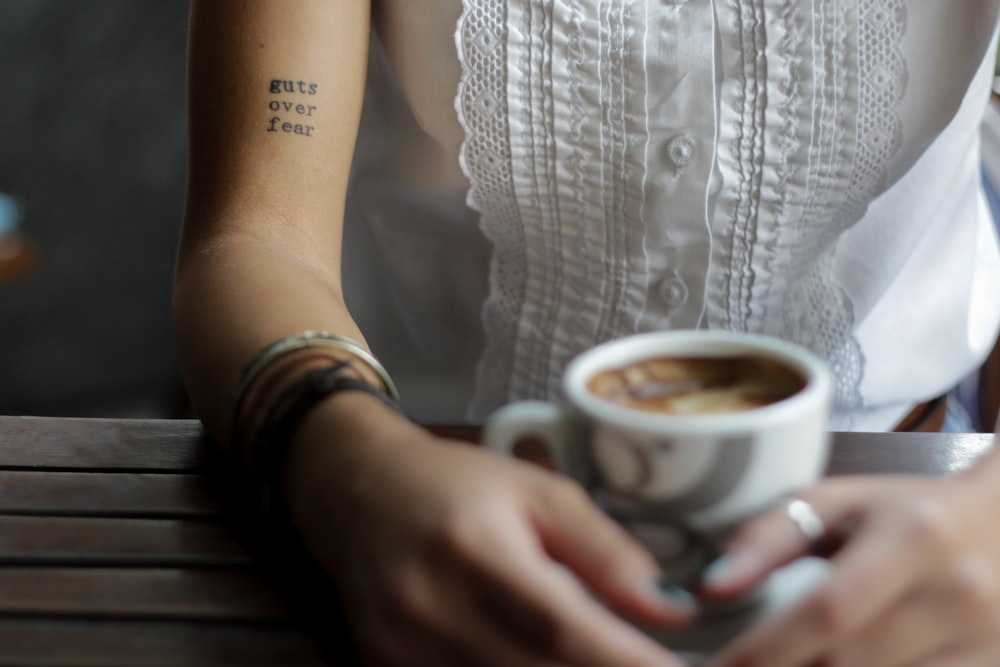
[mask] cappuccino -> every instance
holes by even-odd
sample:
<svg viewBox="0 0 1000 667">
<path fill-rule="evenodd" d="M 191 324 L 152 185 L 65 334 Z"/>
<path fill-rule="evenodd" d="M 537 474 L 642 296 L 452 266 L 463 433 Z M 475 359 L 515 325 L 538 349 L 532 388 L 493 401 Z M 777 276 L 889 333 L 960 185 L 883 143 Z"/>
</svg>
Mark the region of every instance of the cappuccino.
<svg viewBox="0 0 1000 667">
<path fill-rule="evenodd" d="M 745 411 L 781 401 L 801 391 L 807 385 L 804 377 L 786 365 L 769 357 L 753 354 L 742 354 L 722 357 L 695 356 L 657 357 L 636 361 L 621 367 L 603 370 L 590 377 L 586 387 L 592 394 L 610 402 L 641 411 L 665 413 L 675 415 L 691 415 Z"/>
</svg>

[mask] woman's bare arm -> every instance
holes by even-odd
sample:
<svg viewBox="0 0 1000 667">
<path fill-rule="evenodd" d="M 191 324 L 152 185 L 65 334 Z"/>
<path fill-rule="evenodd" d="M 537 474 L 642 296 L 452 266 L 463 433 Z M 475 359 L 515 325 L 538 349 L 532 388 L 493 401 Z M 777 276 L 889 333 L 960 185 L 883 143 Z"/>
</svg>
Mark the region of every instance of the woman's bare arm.
<svg viewBox="0 0 1000 667">
<path fill-rule="evenodd" d="M 181 363 L 194 404 L 213 436 L 224 442 L 227 429 L 227 398 L 241 367 L 263 346 L 282 336 L 309 329 L 323 329 L 362 339 L 344 304 L 340 282 L 340 251 L 345 195 L 364 91 L 370 28 L 369 0 L 195 0 L 192 4 L 189 55 L 190 168 L 186 211 L 176 273 L 175 319 Z"/>
</svg>

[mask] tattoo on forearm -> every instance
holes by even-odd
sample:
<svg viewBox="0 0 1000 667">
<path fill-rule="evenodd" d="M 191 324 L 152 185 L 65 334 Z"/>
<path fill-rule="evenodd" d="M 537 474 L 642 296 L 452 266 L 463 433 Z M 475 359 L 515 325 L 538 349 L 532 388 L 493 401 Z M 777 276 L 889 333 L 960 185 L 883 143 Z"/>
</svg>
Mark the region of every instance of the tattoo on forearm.
<svg viewBox="0 0 1000 667">
<path fill-rule="evenodd" d="M 312 138 L 316 126 L 307 123 L 312 117 L 317 108 L 315 104 L 308 104 L 308 99 L 317 94 L 318 84 L 298 80 L 274 79 L 269 82 L 269 91 L 274 97 L 269 101 L 268 109 L 272 112 L 266 126 L 267 132 L 276 132 L 293 134 Z M 306 102 L 301 101 L 306 98 Z"/>
</svg>

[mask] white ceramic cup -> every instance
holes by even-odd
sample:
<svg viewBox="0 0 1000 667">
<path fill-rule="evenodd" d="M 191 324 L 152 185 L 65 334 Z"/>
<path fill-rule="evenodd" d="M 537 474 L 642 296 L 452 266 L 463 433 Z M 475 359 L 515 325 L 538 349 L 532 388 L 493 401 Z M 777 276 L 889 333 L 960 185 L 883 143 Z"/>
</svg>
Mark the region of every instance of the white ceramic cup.
<svg viewBox="0 0 1000 667">
<path fill-rule="evenodd" d="M 563 375 L 564 404 L 535 401 L 513 403 L 498 410 L 487 421 L 482 439 L 489 448 L 508 454 L 525 437 L 545 442 L 558 469 L 584 484 L 601 506 L 642 540 L 660 560 L 689 571 L 703 566 L 730 528 L 820 477 L 825 467 L 829 448 L 828 423 L 833 382 L 824 363 L 805 349 L 772 337 L 726 332 L 693 330 L 632 335 L 597 346 L 574 358 Z M 804 382 L 802 390 L 778 402 L 743 411 L 679 415 L 628 408 L 594 395 L 587 387 L 588 380 L 601 371 L 656 357 L 723 357 L 750 354 L 776 360 L 800 375 Z"/>
</svg>

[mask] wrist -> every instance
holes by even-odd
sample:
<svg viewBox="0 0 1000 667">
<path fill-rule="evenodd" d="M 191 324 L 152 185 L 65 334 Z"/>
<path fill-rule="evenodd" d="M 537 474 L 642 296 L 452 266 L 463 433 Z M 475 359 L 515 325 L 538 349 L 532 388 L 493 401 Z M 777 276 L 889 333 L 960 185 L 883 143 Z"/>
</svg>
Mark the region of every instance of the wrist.
<svg viewBox="0 0 1000 667">
<path fill-rule="evenodd" d="M 290 435 L 289 446 L 289 455 L 296 454 L 300 451 L 320 450 L 327 451 L 338 459 L 353 457 L 358 450 L 362 451 L 396 445 L 401 437 L 405 439 L 415 433 L 424 430 L 383 401 L 368 393 L 355 391 L 343 391 L 326 397 L 304 416 Z"/>
<path fill-rule="evenodd" d="M 396 447 L 413 447 L 417 441 L 428 436 L 423 429 L 390 408 L 373 396 L 360 392 L 340 392 L 327 398 L 306 414 L 290 435 L 282 471 L 283 502 L 289 515 L 298 523 L 304 513 L 317 506 L 315 499 L 321 495 L 339 494 L 346 497 L 363 476 L 362 471 L 367 461 L 393 455 Z"/>
<path fill-rule="evenodd" d="M 260 504 L 265 513 L 281 512 L 285 502 L 285 473 L 292 437 L 306 417 L 328 400 L 342 394 L 360 394 L 376 400 L 394 413 L 402 415 L 401 409 L 395 401 L 381 390 L 367 383 L 349 362 L 336 362 L 307 372 L 297 377 L 271 399 L 255 420 L 247 452 L 247 465 L 258 489 Z"/>
<path fill-rule="evenodd" d="M 266 420 L 269 413 L 280 403 L 292 400 L 288 393 L 309 393 L 311 387 L 319 382 L 302 375 L 301 369 L 314 365 L 341 366 L 359 382 L 357 388 L 385 397 L 387 403 L 398 407 L 399 397 L 394 384 L 382 364 L 363 346 L 350 338 L 324 331 L 309 330 L 277 339 L 260 350 L 242 369 L 233 388 L 230 399 L 230 425 L 228 438 L 230 450 L 237 456 L 243 453 L 243 439 L 248 420 L 256 419 L 251 435 L 255 436 L 262 423 L 260 415 Z M 291 386 L 283 395 L 277 392 L 289 377 Z"/>
</svg>

